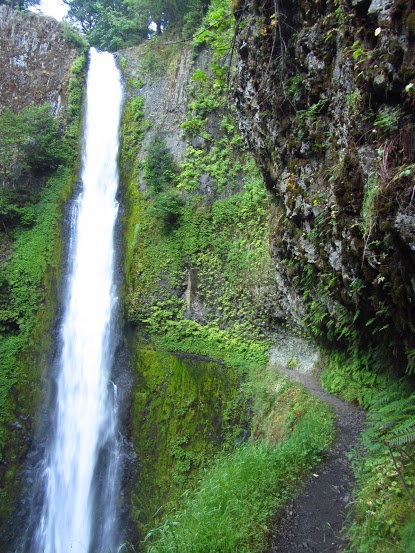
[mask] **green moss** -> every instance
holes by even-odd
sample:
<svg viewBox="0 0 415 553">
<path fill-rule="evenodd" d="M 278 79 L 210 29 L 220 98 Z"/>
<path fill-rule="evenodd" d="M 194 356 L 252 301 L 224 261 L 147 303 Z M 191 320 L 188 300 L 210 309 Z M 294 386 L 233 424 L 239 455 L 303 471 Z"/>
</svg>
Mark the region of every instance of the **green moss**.
<svg viewBox="0 0 415 553">
<path fill-rule="evenodd" d="M 198 475 L 200 470 L 224 444 L 233 440 L 245 418 L 245 410 L 238 397 L 239 377 L 234 371 L 214 362 L 192 357 L 187 358 L 152 350 L 135 349 L 134 371 L 135 381 L 133 400 L 133 415 L 132 424 L 134 446 L 139 458 L 138 477 L 135 481 L 132 501 L 134 518 L 142 524 L 153 525 L 170 500 L 178 500 L 178 494 L 182 492 L 184 483 L 189 487 Z"/>
<path fill-rule="evenodd" d="M 311 469 L 330 444 L 333 434 L 333 418 L 330 408 L 309 395 L 300 386 L 291 384 L 271 370 L 265 368 L 250 373 L 244 389 L 248 397 L 253 397 L 254 425 L 254 437 L 241 446 L 219 455 L 204 472 L 196 488 L 185 493 L 182 506 L 167 513 L 160 525 L 147 534 L 145 550 L 152 553 L 165 551 L 198 552 L 206 551 L 235 552 L 258 552 L 266 550 L 270 527 L 275 525 L 273 517 L 297 491 L 299 479 Z"/>
</svg>

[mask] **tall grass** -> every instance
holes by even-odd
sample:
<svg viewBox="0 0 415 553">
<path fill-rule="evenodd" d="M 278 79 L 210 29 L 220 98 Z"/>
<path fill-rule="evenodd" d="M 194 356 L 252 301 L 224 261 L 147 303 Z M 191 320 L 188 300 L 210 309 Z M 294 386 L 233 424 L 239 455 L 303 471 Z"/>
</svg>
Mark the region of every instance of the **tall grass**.
<svg viewBox="0 0 415 553">
<path fill-rule="evenodd" d="M 275 444 L 265 439 L 249 442 L 229 454 L 220 456 L 203 474 L 196 490 L 185 495 L 182 509 L 166 517 L 160 525 L 147 534 L 145 541 L 148 553 L 170 552 L 191 553 L 213 552 L 228 553 L 251 553 L 264 551 L 269 535 L 268 526 L 278 512 L 297 491 L 301 479 L 321 458 L 332 439 L 332 415 L 329 407 L 313 399 L 307 398 L 307 408 L 292 425 L 285 438 Z M 292 395 L 305 394 L 290 384 L 288 394 Z"/>
</svg>

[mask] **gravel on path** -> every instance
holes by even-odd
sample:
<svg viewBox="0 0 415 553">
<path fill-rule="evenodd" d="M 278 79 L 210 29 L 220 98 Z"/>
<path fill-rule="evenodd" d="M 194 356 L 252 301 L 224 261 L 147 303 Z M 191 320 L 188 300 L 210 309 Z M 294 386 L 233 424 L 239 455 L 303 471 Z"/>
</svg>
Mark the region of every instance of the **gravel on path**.
<svg viewBox="0 0 415 553">
<path fill-rule="evenodd" d="M 320 385 L 312 375 L 293 370 L 277 368 L 285 377 L 302 384 L 313 394 L 323 401 L 331 405 L 336 413 L 336 436 L 334 442 L 325 459 L 305 483 L 300 495 L 289 505 L 282 523 L 276 532 L 268 553 L 338 553 L 344 550 L 347 543 L 347 535 L 341 532 L 344 523 L 350 515 L 354 482 L 354 477 L 349 457 L 350 451 L 360 446 L 360 436 L 365 424 L 365 414 L 362 410 L 323 391 Z"/>
</svg>

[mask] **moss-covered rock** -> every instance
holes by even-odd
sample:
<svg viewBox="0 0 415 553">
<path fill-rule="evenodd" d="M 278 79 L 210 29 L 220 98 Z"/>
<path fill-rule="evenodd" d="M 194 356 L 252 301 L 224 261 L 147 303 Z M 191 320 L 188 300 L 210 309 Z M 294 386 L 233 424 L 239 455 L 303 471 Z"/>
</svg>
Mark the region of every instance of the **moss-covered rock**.
<svg viewBox="0 0 415 553">
<path fill-rule="evenodd" d="M 193 356 L 178 356 L 149 349 L 137 349 L 132 341 L 134 350 L 133 373 L 135 381 L 132 402 L 131 423 L 132 439 L 137 456 L 137 475 L 134 481 L 132 493 L 132 513 L 134 520 L 144 527 L 152 526 L 172 501 L 180 501 L 179 496 L 185 489 L 193 486 L 200 470 L 226 443 L 230 445 L 243 435 L 243 427 L 247 414 L 245 405 L 238 400 L 239 378 L 235 371 L 217 362 Z"/>
<path fill-rule="evenodd" d="M 411 87 L 405 88 L 415 77 L 414 70 L 407 69 L 414 58 L 414 46 L 405 39 L 412 12 L 410 6 L 399 2 L 368 14 L 369 3 L 339 1 L 317 2 L 248 2 L 235 14 L 239 27 L 236 44 L 238 58 L 234 95 L 241 129 L 275 199 L 277 227 L 271 230 L 272 253 L 282 294 L 291 299 L 285 306 L 301 324 L 304 308 L 306 326 L 318 339 L 334 348 L 381 347 L 386 365 L 394 364 L 402 374 L 415 344 L 415 318 L 404 306 L 414 303 L 412 228 L 415 222 L 411 197 L 415 175 L 412 157 L 415 142 Z"/>
</svg>

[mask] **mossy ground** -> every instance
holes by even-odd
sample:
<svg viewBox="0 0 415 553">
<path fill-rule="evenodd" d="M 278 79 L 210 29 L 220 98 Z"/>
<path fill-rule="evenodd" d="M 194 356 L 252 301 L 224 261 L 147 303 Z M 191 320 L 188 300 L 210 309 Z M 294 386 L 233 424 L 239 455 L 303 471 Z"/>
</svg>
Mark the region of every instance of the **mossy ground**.
<svg viewBox="0 0 415 553">
<path fill-rule="evenodd" d="M 309 395 L 301 386 L 292 384 L 268 368 L 259 368 L 249 372 L 243 387 L 245 396 L 251 400 L 253 415 L 252 436 L 240 445 L 218 455 L 200 476 L 200 480 L 194 489 L 188 489 L 178 507 L 168 509 L 160 524 L 148 532 L 144 545 L 145 551 L 152 552 L 170 551 L 197 552 L 260 552 L 265 550 L 278 513 L 296 493 L 301 479 L 321 459 L 331 442 L 333 435 L 333 416 L 330 408 Z"/>
</svg>

